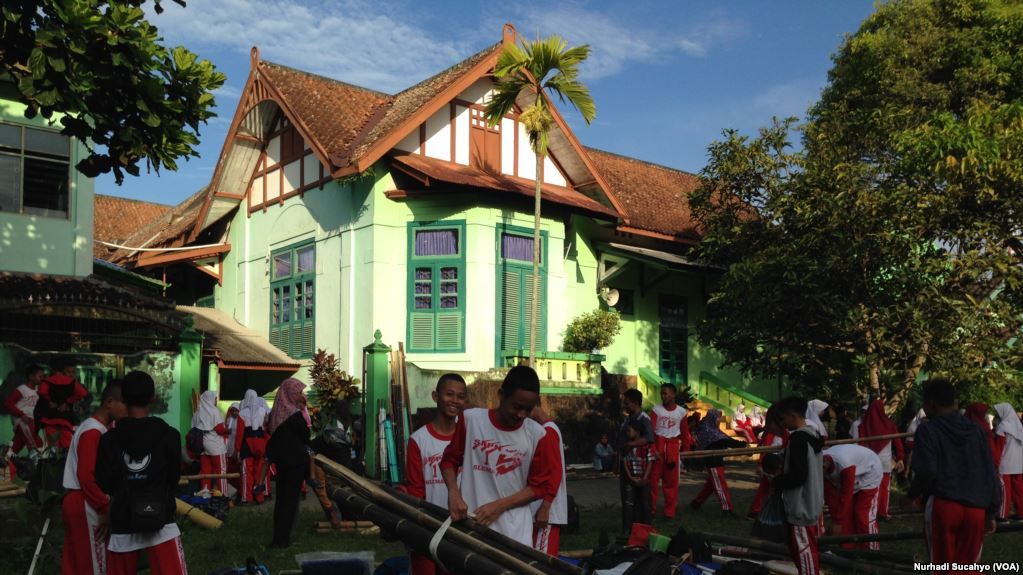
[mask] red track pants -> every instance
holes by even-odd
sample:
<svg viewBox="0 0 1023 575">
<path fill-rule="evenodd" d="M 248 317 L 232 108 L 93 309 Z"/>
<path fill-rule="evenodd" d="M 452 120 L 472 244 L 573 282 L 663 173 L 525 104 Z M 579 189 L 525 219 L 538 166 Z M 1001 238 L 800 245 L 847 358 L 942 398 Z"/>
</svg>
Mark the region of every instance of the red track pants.
<svg viewBox="0 0 1023 575">
<path fill-rule="evenodd" d="M 534 541 L 533 548 L 553 557 L 557 557 L 560 546 L 560 525 L 552 525 L 548 524 L 546 527 L 540 528 L 534 527 Z"/>
<path fill-rule="evenodd" d="M 725 475 L 724 467 L 712 467 L 707 469 L 708 477 L 703 487 L 694 500 L 698 505 L 702 505 L 710 496 L 712 493 L 716 495 L 720 502 L 723 511 L 732 511 L 732 505 L 729 491 Z"/>
<path fill-rule="evenodd" d="M 981 508 L 967 507 L 959 503 L 931 496 L 925 508 L 925 532 L 931 563 L 978 563 L 980 559 L 986 525 L 985 510 Z"/>
<path fill-rule="evenodd" d="M 655 448 L 659 458 L 654 461 L 649 479 L 651 488 L 651 518 L 656 516 L 659 483 L 662 487 L 664 499 L 664 516 L 669 519 L 674 517 L 677 507 L 679 484 L 680 462 L 680 440 L 676 438 L 669 439 L 657 436 L 655 444 Z"/>
<path fill-rule="evenodd" d="M 879 503 L 879 488 L 864 490 L 854 493 L 851 517 L 842 517 L 841 526 L 843 534 L 875 534 L 879 532 L 877 522 Z M 860 548 L 872 550 L 879 550 L 879 541 L 859 543 Z M 842 545 L 844 548 L 851 549 L 856 548 L 855 544 L 847 543 Z"/>
<path fill-rule="evenodd" d="M 86 502 L 84 494 L 79 490 L 71 490 L 65 495 L 62 505 L 62 518 L 64 529 L 64 537 L 62 553 L 61 570 L 62 575 L 103 575 L 107 574 L 106 559 L 106 542 L 98 538 L 99 514 Z"/>
<path fill-rule="evenodd" d="M 789 525 L 789 548 L 792 560 L 798 571 L 799 575 L 820 575 L 820 570 L 818 544 L 817 546 L 818 529 L 817 525 L 806 526 L 798 525 Z"/>
<path fill-rule="evenodd" d="M 27 423 L 19 418 L 14 418 L 13 428 L 14 434 L 11 449 L 13 454 L 18 454 L 24 447 L 35 448 L 43 447 L 43 440 L 38 435 L 34 421 Z"/>
<path fill-rule="evenodd" d="M 180 536 L 155 546 L 131 552 L 108 552 L 108 575 L 136 575 L 138 571 L 138 561 L 142 552 L 147 554 L 151 575 L 187 575 L 187 568 Z"/>
<path fill-rule="evenodd" d="M 771 487 L 770 479 L 762 476 L 757 490 L 749 511 L 750 516 L 759 514 L 767 497 L 770 495 Z"/>
<path fill-rule="evenodd" d="M 200 470 L 201 474 L 222 474 L 226 473 L 227 466 L 226 461 L 226 455 L 204 455 L 200 455 Z M 227 494 L 227 481 L 224 477 L 219 479 L 201 479 L 201 488 L 209 490 L 214 489 L 219 490 L 221 494 Z"/>
<path fill-rule="evenodd" d="M 889 507 L 892 474 L 889 471 L 883 474 L 881 483 L 878 490 L 877 516 L 883 518 L 890 518 Z"/>
<path fill-rule="evenodd" d="M 265 460 L 265 457 L 247 457 L 242 459 L 239 466 L 241 475 L 240 486 L 240 499 L 244 504 L 254 500 L 260 503 L 264 501 L 266 493 L 269 493 L 270 485 L 270 474 L 266 473 L 264 477 L 264 493 L 254 497 L 253 490 L 258 479 L 259 471 Z"/>
<path fill-rule="evenodd" d="M 1003 503 L 1000 518 L 1009 518 L 1011 509 L 1014 507 L 1016 517 L 1023 516 L 1023 475 L 1019 474 L 1009 475 L 1002 474 L 1001 477 L 1003 492 Z"/>
</svg>

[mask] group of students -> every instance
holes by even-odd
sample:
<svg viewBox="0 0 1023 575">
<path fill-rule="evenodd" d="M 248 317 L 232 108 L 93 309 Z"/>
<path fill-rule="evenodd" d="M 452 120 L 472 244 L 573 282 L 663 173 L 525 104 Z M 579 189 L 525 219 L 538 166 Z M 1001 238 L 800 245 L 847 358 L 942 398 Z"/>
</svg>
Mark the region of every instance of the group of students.
<svg viewBox="0 0 1023 575">
<path fill-rule="evenodd" d="M 66 450 L 71 444 L 73 434 L 78 422 L 77 406 L 89 397 L 88 390 L 76 379 L 77 364 L 69 359 L 60 359 L 52 363 L 53 371 L 48 377 L 43 367 L 35 364 L 28 367 L 25 372 L 25 382 L 9 393 L 4 399 L 3 406 L 11 418 L 13 437 L 6 459 L 26 448 L 35 450 L 52 445 Z"/>
<path fill-rule="evenodd" d="M 539 379 L 535 371 L 528 366 L 515 366 L 508 372 L 499 390 L 499 402 L 496 408 L 466 408 L 467 391 L 464 379 L 455 373 L 440 376 L 433 394 L 436 408 L 432 421 L 414 432 L 407 443 L 405 473 L 400 490 L 448 509 L 453 522 L 473 516 L 475 521 L 519 542 L 554 556 L 559 552 L 561 526 L 567 524 L 568 512 L 563 445 L 560 430 L 541 407 Z M 445 572 L 437 557 L 412 551 L 410 574 L 429 575 Z"/>
<path fill-rule="evenodd" d="M 218 407 L 218 397 L 216 391 L 208 390 L 201 395 L 191 422 L 194 440 L 188 443 L 190 456 L 200 464 L 200 474 L 206 476 L 239 473 L 241 478 L 234 483 L 222 477 L 218 478 L 205 477 L 200 480 L 200 495 L 207 496 L 214 492 L 223 495 L 228 493 L 228 483 L 233 484 L 239 504 L 262 503 L 270 493 L 270 480 L 273 470 L 268 464 L 265 455 L 269 438 L 270 416 L 271 410 L 265 399 L 259 397 L 255 390 L 249 389 L 241 402 L 232 403 L 225 416 Z"/>
</svg>

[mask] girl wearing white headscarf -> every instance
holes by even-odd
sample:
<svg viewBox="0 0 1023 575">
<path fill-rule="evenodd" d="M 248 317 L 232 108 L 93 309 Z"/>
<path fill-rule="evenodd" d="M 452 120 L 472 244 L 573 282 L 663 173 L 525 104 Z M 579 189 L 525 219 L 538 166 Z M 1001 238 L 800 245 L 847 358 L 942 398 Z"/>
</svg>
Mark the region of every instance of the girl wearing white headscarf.
<svg viewBox="0 0 1023 575">
<path fill-rule="evenodd" d="M 237 452 L 236 443 L 240 442 L 240 432 L 242 425 L 238 417 L 240 402 L 233 402 L 229 407 L 225 419 L 225 426 L 229 433 L 227 440 L 227 455 L 229 459 L 237 459 Z"/>
<path fill-rule="evenodd" d="M 254 488 L 258 480 L 260 468 L 264 465 L 266 446 L 269 436 L 264 428 L 270 410 L 265 400 L 257 395 L 256 390 L 248 389 L 240 405 L 239 417 L 243 431 L 238 443 L 239 467 L 241 478 L 240 501 L 244 504 L 253 502 L 262 503 L 269 488 L 269 474 L 264 474 L 262 483 L 265 490 L 254 495 Z"/>
<path fill-rule="evenodd" d="M 203 431 L 203 452 L 200 456 L 200 471 L 202 475 L 217 474 L 222 475 L 226 473 L 227 465 L 226 461 L 227 447 L 226 439 L 229 433 L 225 425 L 225 418 L 217 406 L 217 392 L 213 390 L 207 390 L 201 395 L 198 407 L 192 418 L 192 427 Z M 226 478 L 215 479 L 201 479 L 202 492 L 209 493 L 212 487 L 216 487 L 222 494 L 226 493 L 227 483 Z"/>
<path fill-rule="evenodd" d="M 752 427 L 749 416 L 745 412 L 746 406 L 740 403 L 734 411 L 731 423 L 732 430 L 736 432 L 746 443 L 755 443 L 755 438 L 753 434 Z"/>
<path fill-rule="evenodd" d="M 1010 506 L 1014 505 L 1016 518 L 1023 516 L 1023 426 L 1014 408 L 1009 403 L 1000 403 L 993 406 L 999 420 L 994 432 L 996 451 L 1000 451 L 1001 455 L 999 467 L 1003 490 L 1003 506 L 1000 516 L 1004 519 L 1009 518 Z"/>
<path fill-rule="evenodd" d="M 807 424 L 815 428 L 818 432 L 822 439 L 826 440 L 828 435 L 827 429 L 820 418 L 820 414 L 829 407 L 828 403 L 818 399 L 809 400 L 805 417 Z"/>
</svg>

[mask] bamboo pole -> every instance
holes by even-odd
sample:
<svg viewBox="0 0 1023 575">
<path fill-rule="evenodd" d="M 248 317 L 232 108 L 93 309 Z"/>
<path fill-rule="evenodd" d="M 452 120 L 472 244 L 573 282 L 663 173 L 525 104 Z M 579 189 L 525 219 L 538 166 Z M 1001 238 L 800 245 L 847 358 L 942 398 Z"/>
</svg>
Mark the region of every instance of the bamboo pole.
<svg viewBox="0 0 1023 575">
<path fill-rule="evenodd" d="M 749 548 L 755 550 L 775 554 L 780 554 L 787 557 L 791 556 L 787 546 L 754 538 L 746 538 L 713 533 L 691 533 L 694 537 L 698 536 L 711 541 Z M 907 575 L 907 572 L 901 571 L 870 563 L 843 558 L 831 554 L 823 553 L 819 555 L 821 564 L 846 569 L 850 569 L 858 573 L 864 573 L 870 575 Z"/>
<path fill-rule="evenodd" d="M 760 447 L 710 450 L 699 450 L 680 453 L 680 456 L 684 459 L 694 459 L 712 457 L 726 457 L 778 452 L 784 449 L 780 446 L 764 446 Z M 861 443 L 869 441 L 911 437 L 914 434 L 904 433 L 886 435 L 838 440 L 829 441 L 825 442 L 825 447 L 855 443 Z"/>
<path fill-rule="evenodd" d="M 396 513 L 412 518 L 415 522 L 433 531 L 439 530 L 442 522 L 428 514 L 391 496 L 378 486 L 341 465 L 322 455 L 316 455 L 315 459 L 330 473 L 349 482 L 357 489 L 364 492 L 372 499 L 390 508 Z M 513 572 L 528 575 L 546 575 L 533 565 L 478 540 L 452 526 L 447 533 L 448 537 L 480 553 L 486 554 L 502 565 L 513 570 Z"/>
<path fill-rule="evenodd" d="M 186 485 L 191 481 L 209 479 L 236 479 L 241 477 L 240 473 L 223 473 L 221 474 L 208 474 L 186 475 L 180 477 L 179 485 Z"/>
<path fill-rule="evenodd" d="M 341 521 L 337 529 L 366 529 L 375 527 L 375 524 L 371 521 Z M 318 521 L 314 523 L 316 528 L 331 529 L 335 529 L 329 521 Z"/>
<path fill-rule="evenodd" d="M 845 543 L 857 543 L 877 541 L 891 541 L 921 539 L 925 538 L 925 533 L 922 531 L 904 531 L 900 532 L 894 532 L 871 534 L 859 534 L 824 536 L 818 537 L 818 545 L 837 545 Z M 996 524 L 996 529 L 995 534 L 1002 533 L 1010 533 L 1023 531 L 1023 521 L 1012 521 L 1014 522 L 1000 523 Z"/>
<path fill-rule="evenodd" d="M 18 489 L 8 490 L 0 492 L 0 498 L 11 498 L 23 496 L 25 495 L 27 490 L 24 488 L 16 488 Z"/>
<path fill-rule="evenodd" d="M 427 549 L 433 534 L 431 530 L 358 495 L 353 488 L 330 485 L 328 489 L 331 497 L 345 513 L 369 518 L 374 523 L 393 533 L 412 548 L 422 551 Z M 520 571 L 502 564 L 491 554 L 454 541 L 449 538 L 442 539 L 437 548 L 437 556 L 450 571 L 460 575 L 470 575 L 480 573 L 499 575 L 514 575 Z M 528 573 L 541 573 L 531 569 Z"/>
<path fill-rule="evenodd" d="M 7 491 L 17 490 L 23 487 L 23 486 L 13 483 L 9 483 L 5 484 L 0 484 L 0 493 Z"/>
<path fill-rule="evenodd" d="M 188 518 L 194 523 L 202 527 L 209 529 L 219 529 L 222 525 L 222 521 L 185 502 L 180 499 L 176 499 L 176 513 Z"/>
</svg>

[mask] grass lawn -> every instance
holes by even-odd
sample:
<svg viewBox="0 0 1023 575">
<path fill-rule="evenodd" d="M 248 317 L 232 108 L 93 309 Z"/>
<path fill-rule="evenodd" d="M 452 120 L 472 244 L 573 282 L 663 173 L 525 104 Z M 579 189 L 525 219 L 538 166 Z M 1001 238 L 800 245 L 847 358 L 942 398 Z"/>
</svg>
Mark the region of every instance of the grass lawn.
<svg viewBox="0 0 1023 575">
<path fill-rule="evenodd" d="M 323 516 L 311 495 L 304 504 L 292 547 L 286 550 L 266 548 L 271 536 L 272 504 L 254 508 L 235 508 L 222 528 L 216 531 L 205 530 L 186 521 L 180 522 L 190 574 L 204 575 L 218 568 L 244 565 L 246 557 L 251 556 L 270 567 L 272 574 L 284 569 L 296 569 L 295 554 L 316 551 L 350 551 L 373 550 L 378 561 L 405 553 L 401 543 L 384 541 L 377 535 L 362 535 L 352 532 L 315 533 L 310 527 Z M 562 549 L 588 549 L 595 545 L 602 531 L 606 530 L 613 538 L 621 527 L 616 480 L 601 479 L 569 483 L 569 488 L 581 505 L 581 532 L 562 535 Z M 39 508 L 25 504 L 20 518 L 11 500 L 0 500 L 0 546 L 6 555 L 0 562 L 0 574 L 26 574 L 44 517 Z M 654 525 L 662 533 L 672 535 L 680 524 L 689 530 L 732 534 L 738 536 L 748 536 L 752 523 L 744 519 L 722 518 L 716 500 L 712 499 L 699 511 L 690 510 L 687 505 L 702 483 L 703 475 L 687 474 L 683 476 L 680 492 L 680 512 L 674 521 L 657 520 Z M 984 562 L 1018 561 L 1023 554 L 1023 532 L 987 537 L 982 558 Z M 737 513 L 743 518 L 753 495 L 753 466 L 739 465 L 729 469 L 728 479 Z M 35 573 L 47 575 L 59 573 L 59 558 L 62 536 L 58 509 L 47 536 L 42 559 Z M 882 542 L 882 550 L 926 558 L 923 540 Z M 880 525 L 882 532 L 921 530 L 922 515 L 908 515 Z M 893 492 L 893 501 L 898 503 L 902 496 Z"/>
</svg>

